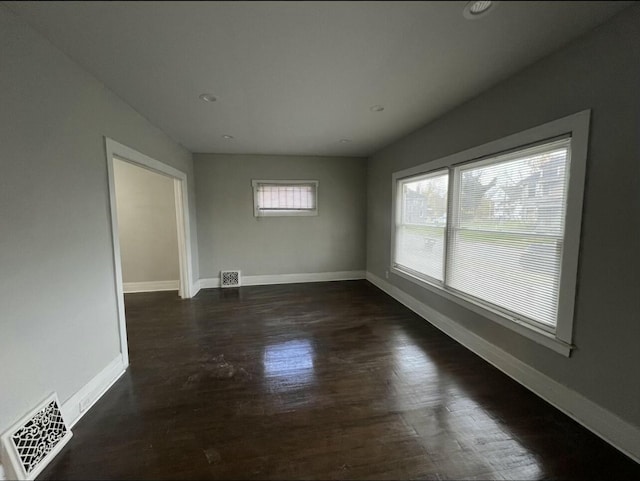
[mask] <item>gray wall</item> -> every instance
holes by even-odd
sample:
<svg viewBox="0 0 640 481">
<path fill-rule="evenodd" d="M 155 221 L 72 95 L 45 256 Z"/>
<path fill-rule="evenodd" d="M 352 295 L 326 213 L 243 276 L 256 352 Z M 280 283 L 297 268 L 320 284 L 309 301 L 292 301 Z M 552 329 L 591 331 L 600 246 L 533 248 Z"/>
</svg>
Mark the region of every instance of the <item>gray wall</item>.
<svg viewBox="0 0 640 481">
<path fill-rule="evenodd" d="M 117 159 L 114 163 L 114 171 L 123 283 L 179 280 L 179 260 L 174 185 L 173 179 Z"/>
<path fill-rule="evenodd" d="M 368 174 L 367 270 L 382 278 L 390 263 L 391 172 L 433 160 L 586 109 L 592 110 L 574 336 L 577 348 L 570 359 L 563 357 L 498 325 L 392 274 L 389 282 L 452 318 L 461 325 L 542 372 L 636 425 L 640 425 L 640 387 L 637 370 L 640 365 L 640 323 L 638 243 L 640 236 L 640 151 L 640 8 L 633 7 L 591 33 L 376 154 L 370 159 Z"/>
<path fill-rule="evenodd" d="M 119 354 L 119 345 L 104 135 L 186 172 L 193 187 L 193 168 L 191 154 L 152 125 L 61 52 L 0 4 L 0 168 L 0 386 L 0 433 L 52 391 L 57 391 L 63 403 Z M 195 279 L 197 275 L 197 250 L 195 230 L 195 199 L 192 195 L 191 210 Z"/>
<path fill-rule="evenodd" d="M 240 269 L 244 275 L 264 275 L 364 270 L 365 266 L 366 162 L 361 158 L 194 154 L 198 216 L 199 247 L 201 254 L 200 274 L 202 278 L 217 278 L 221 269 Z M 318 203 L 319 215 L 314 217 L 264 217 L 257 219 L 253 214 L 252 179 L 263 180 L 288 179 L 319 180 Z"/>
</svg>

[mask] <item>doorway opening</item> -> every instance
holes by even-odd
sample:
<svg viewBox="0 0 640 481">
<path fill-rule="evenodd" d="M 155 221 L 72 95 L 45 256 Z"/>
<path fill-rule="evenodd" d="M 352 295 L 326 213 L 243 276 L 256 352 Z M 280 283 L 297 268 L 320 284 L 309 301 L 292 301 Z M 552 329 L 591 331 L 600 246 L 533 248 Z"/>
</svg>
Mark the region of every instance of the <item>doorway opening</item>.
<svg viewBox="0 0 640 481">
<path fill-rule="evenodd" d="M 105 138 L 109 191 L 110 213 L 111 219 L 116 296 L 121 349 L 124 366 L 128 366 L 129 360 L 124 300 L 125 285 L 123 281 L 122 254 L 119 229 L 116 184 L 116 170 L 120 167 L 133 166 L 162 175 L 172 181 L 175 212 L 175 222 L 178 257 L 178 295 L 184 299 L 191 298 L 195 291 L 191 273 L 191 245 L 189 219 L 187 177 L 185 173 L 132 149 L 109 138 Z"/>
<path fill-rule="evenodd" d="M 131 293 L 165 291 L 180 291 L 179 271 L 179 260 L 174 185 L 174 180 L 168 176 L 160 174 L 116 158 L 114 162 L 114 172 L 123 287 L 125 295 Z"/>
</svg>

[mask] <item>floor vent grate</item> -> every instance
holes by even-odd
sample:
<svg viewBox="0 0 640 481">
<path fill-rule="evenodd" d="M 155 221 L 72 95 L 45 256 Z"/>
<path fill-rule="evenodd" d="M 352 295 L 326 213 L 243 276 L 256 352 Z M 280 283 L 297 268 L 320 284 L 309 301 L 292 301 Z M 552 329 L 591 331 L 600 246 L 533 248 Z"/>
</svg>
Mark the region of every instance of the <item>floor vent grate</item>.
<svg viewBox="0 0 640 481">
<path fill-rule="evenodd" d="M 1 437 L 4 451 L 7 455 L 9 463 L 4 466 L 13 471 L 13 478 L 18 479 L 34 479 L 71 438 L 72 434 L 65 422 L 56 395 L 52 394 Z"/>
<path fill-rule="evenodd" d="M 221 279 L 220 286 L 224 288 L 227 287 L 236 287 L 240 286 L 240 271 L 221 271 L 220 276 L 221 274 Z"/>
</svg>

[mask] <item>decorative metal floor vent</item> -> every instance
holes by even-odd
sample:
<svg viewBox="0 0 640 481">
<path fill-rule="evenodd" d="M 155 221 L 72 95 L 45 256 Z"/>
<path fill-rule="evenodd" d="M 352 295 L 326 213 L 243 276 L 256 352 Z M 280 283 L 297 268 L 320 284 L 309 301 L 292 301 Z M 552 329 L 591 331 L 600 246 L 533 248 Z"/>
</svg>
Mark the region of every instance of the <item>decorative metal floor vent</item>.
<svg viewBox="0 0 640 481">
<path fill-rule="evenodd" d="M 222 288 L 229 287 L 236 287 L 240 286 L 240 271 L 221 271 L 221 281 L 220 285 Z"/>
<path fill-rule="evenodd" d="M 55 456 L 72 437 L 72 433 L 65 423 L 59 405 L 57 395 L 54 393 L 18 422 L 2 436 L 3 449 L 6 456 L 5 468 L 8 468 L 8 478 L 23 479 L 34 479 Z"/>
</svg>

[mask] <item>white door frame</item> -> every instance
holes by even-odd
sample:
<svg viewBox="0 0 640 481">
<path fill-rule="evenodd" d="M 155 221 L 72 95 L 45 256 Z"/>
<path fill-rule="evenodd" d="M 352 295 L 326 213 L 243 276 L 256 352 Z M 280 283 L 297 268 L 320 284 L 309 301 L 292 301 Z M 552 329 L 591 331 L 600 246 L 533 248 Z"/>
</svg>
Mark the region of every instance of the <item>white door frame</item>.
<svg viewBox="0 0 640 481">
<path fill-rule="evenodd" d="M 115 141 L 105 136 L 105 142 L 108 178 L 110 214 L 111 220 L 117 309 L 120 335 L 121 351 L 125 367 L 129 365 L 128 346 L 124 302 L 124 295 L 116 202 L 114 168 L 114 159 L 121 160 L 146 169 L 172 178 L 174 183 L 180 274 L 179 294 L 183 299 L 190 298 L 195 294 L 195 287 L 192 280 L 192 266 L 187 175 L 183 172 Z"/>
</svg>

